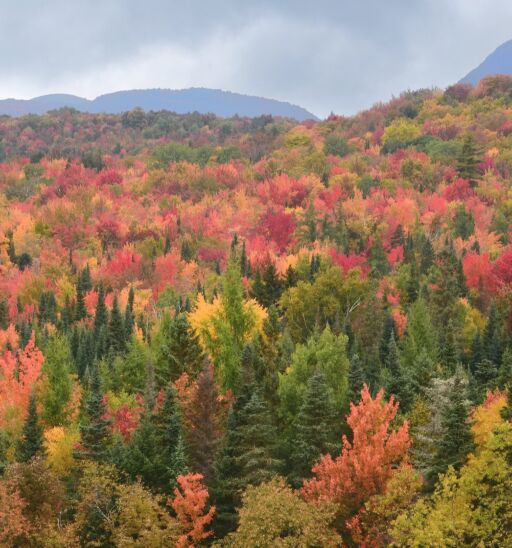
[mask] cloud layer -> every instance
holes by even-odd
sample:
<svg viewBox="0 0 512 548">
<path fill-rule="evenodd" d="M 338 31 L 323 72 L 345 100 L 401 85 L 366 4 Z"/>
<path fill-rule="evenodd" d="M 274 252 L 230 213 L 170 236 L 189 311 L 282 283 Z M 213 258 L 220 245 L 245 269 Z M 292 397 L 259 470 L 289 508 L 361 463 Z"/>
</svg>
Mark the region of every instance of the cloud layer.
<svg viewBox="0 0 512 548">
<path fill-rule="evenodd" d="M 0 22 L 0 98 L 11 97 L 26 98 L 45 93 L 60 92 L 73 93 L 91 98 L 99 94 L 120 89 L 160 87 L 179 88 L 194 86 L 213 87 L 285 100 L 301 105 L 320 116 L 333 112 L 351 114 L 407 89 L 449 85 L 463 76 L 501 43 L 511 38 L 512 3 L 506 0 L 327 0 L 189 0 L 182 2 L 170 0 L 50 0 L 17 0 L 2 7 Z"/>
</svg>

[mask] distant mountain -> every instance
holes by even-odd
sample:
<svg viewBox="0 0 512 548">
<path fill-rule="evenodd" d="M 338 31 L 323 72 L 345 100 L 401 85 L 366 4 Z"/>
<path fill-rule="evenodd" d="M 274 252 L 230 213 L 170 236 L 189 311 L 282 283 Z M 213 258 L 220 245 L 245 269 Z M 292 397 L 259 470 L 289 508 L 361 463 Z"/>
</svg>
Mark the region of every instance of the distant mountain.
<svg viewBox="0 0 512 548">
<path fill-rule="evenodd" d="M 42 96 L 27 100 L 11 99 L 0 100 L 0 115 L 19 116 L 27 114 L 43 114 L 47 111 L 64 107 L 71 107 L 83 112 L 98 113 L 119 113 L 139 107 L 147 111 L 167 110 L 182 114 L 196 111 L 202 113 L 212 113 L 222 117 L 228 117 L 236 115 L 254 117 L 267 114 L 292 118 L 300 121 L 317 118 L 304 108 L 286 102 L 207 88 L 191 88 L 181 90 L 157 89 L 120 91 L 99 96 L 93 100 L 66 94 L 55 94 Z"/>
<path fill-rule="evenodd" d="M 512 74 L 512 39 L 502 44 L 493 52 L 477 67 L 460 80 L 460 83 L 468 83 L 474 85 L 481 79 L 487 76 L 498 74 Z"/>
</svg>

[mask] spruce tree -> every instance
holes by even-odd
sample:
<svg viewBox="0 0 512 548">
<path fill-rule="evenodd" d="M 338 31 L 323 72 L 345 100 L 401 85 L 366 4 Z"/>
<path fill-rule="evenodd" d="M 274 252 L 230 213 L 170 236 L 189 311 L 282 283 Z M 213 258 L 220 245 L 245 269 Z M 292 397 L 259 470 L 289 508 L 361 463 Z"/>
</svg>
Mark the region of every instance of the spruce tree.
<svg viewBox="0 0 512 548">
<path fill-rule="evenodd" d="M 443 434 L 439 441 L 436 455 L 434 459 L 431 479 L 435 479 L 438 474 L 445 472 L 449 466 L 459 469 L 464 463 L 468 454 L 474 449 L 473 438 L 468 418 L 469 416 L 469 403 L 467 399 L 467 382 L 464 378 L 460 369 L 455 374 L 454 381 L 448 396 L 448 403 L 441 417 L 441 425 L 443 430 Z"/>
<path fill-rule="evenodd" d="M 448 323 L 444 337 L 444 344 L 442 348 L 442 357 L 443 363 L 449 375 L 453 375 L 459 362 L 459 352 L 453 322 L 451 319 Z"/>
<path fill-rule="evenodd" d="M 43 453 L 43 429 L 38 420 L 37 405 L 36 395 L 33 391 L 30 396 L 27 416 L 23 428 L 21 437 L 16 446 L 16 460 L 19 462 L 28 462 L 37 455 Z"/>
<path fill-rule="evenodd" d="M 100 284 L 98 291 L 98 295 L 94 321 L 94 332 L 96 337 L 103 328 L 107 326 L 108 318 L 108 312 L 105 303 L 105 291 L 103 285 L 104 284 Z"/>
<path fill-rule="evenodd" d="M 501 363 L 502 349 L 502 335 L 501 324 L 496 304 L 493 302 L 490 307 L 488 319 L 483 335 L 483 339 L 482 341 L 484 356 L 498 367 Z"/>
<path fill-rule="evenodd" d="M 132 335 L 135 323 L 134 312 L 134 291 L 133 287 L 130 287 L 127 303 L 124 316 L 124 337 L 126 342 L 128 342 Z"/>
<path fill-rule="evenodd" d="M 385 361 L 386 377 L 385 389 L 388 396 L 393 396 L 399 401 L 402 412 L 410 408 L 413 399 L 410 379 L 406 375 L 400 360 L 399 350 L 396 344 L 394 333 L 392 332 L 389 339 L 387 356 Z"/>
<path fill-rule="evenodd" d="M 497 381 L 498 387 L 502 390 L 508 389 L 510 391 L 512 388 L 512 350 L 509 345 L 503 354 L 502 359 L 502 363 L 500 367 Z"/>
<path fill-rule="evenodd" d="M 375 238 L 369 254 L 369 260 L 372 267 L 372 275 L 384 275 L 389 272 L 390 268 L 386 253 L 383 247 L 381 239 L 378 234 Z"/>
<path fill-rule="evenodd" d="M 469 133 L 464 136 L 464 137 L 460 154 L 457 160 L 457 170 L 461 178 L 467 179 L 473 187 L 474 186 L 478 177 L 478 167 L 479 161 L 477 157 L 477 150 L 473 135 Z"/>
<path fill-rule="evenodd" d="M 123 352 L 126 348 L 125 341 L 125 334 L 122 316 L 119 307 L 117 295 L 115 295 L 113 301 L 112 308 L 108 325 L 108 342 L 110 351 L 115 354 Z"/>
<path fill-rule="evenodd" d="M 311 468 L 321 455 L 334 452 L 337 448 L 335 441 L 340 433 L 338 428 L 335 414 L 328 396 L 328 390 L 325 375 L 318 369 L 308 381 L 306 392 L 294 428 L 293 447 L 291 457 L 291 466 L 290 481 L 297 487 L 301 485 L 303 479 L 311 476 Z"/>
<path fill-rule="evenodd" d="M 79 279 L 76 289 L 76 298 L 74 318 L 75 321 L 79 321 L 87 317 L 87 311 L 85 303 L 84 295 L 84 291 L 81 279 Z"/>
<path fill-rule="evenodd" d="M 85 421 L 80 425 L 81 441 L 82 448 L 78 453 L 78 457 L 88 457 L 94 460 L 101 461 L 105 459 L 110 438 L 109 421 L 105 419 L 106 407 L 104 402 L 99 371 L 97 364 L 93 363 L 90 369 L 90 373 L 89 392 L 86 398 L 84 409 Z"/>
<path fill-rule="evenodd" d="M 358 354 L 354 353 L 350 360 L 350 366 L 348 376 L 348 401 L 356 404 L 360 401 L 361 393 L 365 380 L 365 374 Z"/>
<path fill-rule="evenodd" d="M 469 363 L 469 366 L 471 374 L 475 373 L 477 366 L 484 358 L 484 353 L 480 331 L 481 330 L 477 330 L 472 342 L 471 351 L 471 355 Z"/>
</svg>

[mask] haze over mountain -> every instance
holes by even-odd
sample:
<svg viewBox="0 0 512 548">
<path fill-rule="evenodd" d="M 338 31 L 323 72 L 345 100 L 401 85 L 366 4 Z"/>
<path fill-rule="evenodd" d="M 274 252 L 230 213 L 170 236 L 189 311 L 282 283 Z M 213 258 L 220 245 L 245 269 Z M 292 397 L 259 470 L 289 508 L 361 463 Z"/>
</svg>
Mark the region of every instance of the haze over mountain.
<svg viewBox="0 0 512 548">
<path fill-rule="evenodd" d="M 99 96 L 92 100 L 69 94 L 55 94 L 45 95 L 26 100 L 16 99 L 0 100 L 0 115 L 19 116 L 30 114 L 43 114 L 51 110 L 67 107 L 71 107 L 83 112 L 98 113 L 119 113 L 139 107 L 147 111 L 167 110 L 182 114 L 196 111 L 202 113 L 212 113 L 219 116 L 228 117 L 235 115 L 254 117 L 267 114 L 291 118 L 301 121 L 308 119 L 317 119 L 315 115 L 301 107 L 287 102 L 208 88 L 190 88 L 181 90 L 157 89 L 120 91 Z"/>
<path fill-rule="evenodd" d="M 487 76 L 498 74 L 512 74 L 512 40 L 509 40 L 501 45 L 485 58 L 483 62 L 461 79 L 459 83 L 468 83 L 474 85 L 476 85 L 479 80 Z"/>
</svg>

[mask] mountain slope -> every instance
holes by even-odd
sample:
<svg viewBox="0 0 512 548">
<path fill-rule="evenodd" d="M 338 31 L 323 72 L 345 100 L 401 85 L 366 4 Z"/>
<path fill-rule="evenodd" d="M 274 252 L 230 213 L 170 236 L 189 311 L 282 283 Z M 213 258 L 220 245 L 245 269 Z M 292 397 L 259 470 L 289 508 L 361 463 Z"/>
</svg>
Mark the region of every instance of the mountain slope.
<svg viewBox="0 0 512 548">
<path fill-rule="evenodd" d="M 512 39 L 502 44 L 493 52 L 477 67 L 460 80 L 460 83 L 468 83 L 474 85 L 481 79 L 487 76 L 498 74 L 512 74 Z"/>
<path fill-rule="evenodd" d="M 168 110 L 182 114 L 196 111 L 202 113 L 212 113 L 225 118 L 236 115 L 254 117 L 267 114 L 292 118 L 301 121 L 308 119 L 317 119 L 314 115 L 301 107 L 282 101 L 205 88 L 192 88 L 182 90 L 156 89 L 120 91 L 99 96 L 93 100 L 65 94 L 55 94 L 42 96 L 27 100 L 8 99 L 0 100 L 0 115 L 19 116 L 27 114 L 44 114 L 50 110 L 66 107 L 71 107 L 83 112 L 100 113 L 98 112 L 119 113 L 139 107 L 147 111 Z"/>
</svg>

